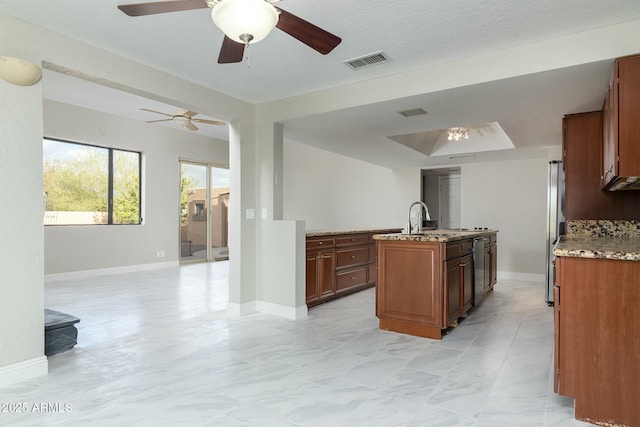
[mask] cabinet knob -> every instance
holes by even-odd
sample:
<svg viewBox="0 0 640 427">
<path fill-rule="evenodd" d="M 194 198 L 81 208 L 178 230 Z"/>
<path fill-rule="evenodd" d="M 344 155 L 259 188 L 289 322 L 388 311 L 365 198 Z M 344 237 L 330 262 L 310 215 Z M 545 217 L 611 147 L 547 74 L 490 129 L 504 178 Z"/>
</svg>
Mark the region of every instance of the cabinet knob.
<svg viewBox="0 0 640 427">
<path fill-rule="evenodd" d="M 353 238 L 351 240 L 352 242 L 356 242 L 354 241 L 357 239 Z"/>
<path fill-rule="evenodd" d="M 355 280 L 355 276 L 351 276 L 351 280 Z"/>
<path fill-rule="evenodd" d="M 322 241 L 317 243 L 320 245 L 323 245 L 323 242 Z"/>
<path fill-rule="evenodd" d="M 351 258 L 354 259 L 357 257 L 354 255 L 352 255 Z"/>
</svg>

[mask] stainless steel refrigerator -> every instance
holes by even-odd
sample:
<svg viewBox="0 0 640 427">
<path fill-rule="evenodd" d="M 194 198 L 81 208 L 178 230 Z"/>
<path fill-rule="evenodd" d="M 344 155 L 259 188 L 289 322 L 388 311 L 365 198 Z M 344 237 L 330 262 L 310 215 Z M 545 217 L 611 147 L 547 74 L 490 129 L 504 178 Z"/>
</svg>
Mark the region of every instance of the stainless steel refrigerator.
<svg viewBox="0 0 640 427">
<path fill-rule="evenodd" d="M 554 284 L 553 275 L 554 277 L 553 264 L 554 258 L 553 249 L 560 236 L 564 234 L 565 223 L 564 214 L 564 173 L 562 161 L 549 161 L 548 186 L 547 232 L 547 243 L 546 256 L 547 260 L 546 269 L 546 279 L 545 298 L 549 306 L 553 305 L 554 299 L 554 294 L 553 290 Z"/>
</svg>

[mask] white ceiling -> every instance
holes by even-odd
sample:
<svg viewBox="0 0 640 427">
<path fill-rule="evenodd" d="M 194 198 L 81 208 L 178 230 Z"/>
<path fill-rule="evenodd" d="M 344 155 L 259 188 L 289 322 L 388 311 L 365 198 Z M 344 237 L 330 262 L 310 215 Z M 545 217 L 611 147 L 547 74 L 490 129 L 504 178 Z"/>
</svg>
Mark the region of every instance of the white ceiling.
<svg viewBox="0 0 640 427">
<path fill-rule="evenodd" d="M 341 37 L 344 41 L 330 54 L 323 56 L 277 29 L 266 38 L 249 49 L 250 68 L 247 62 L 221 65 L 216 62 L 223 35 L 213 24 L 208 9 L 132 18 L 117 10 L 118 0 L 62 0 L 34 3 L 21 0 L 0 0 L 1 12 L 132 59 L 248 102 L 261 103 L 449 61 L 628 21 L 640 19 L 640 2 L 636 0 L 617 0 L 613 2 L 598 0 L 529 1 L 519 0 L 405 0 L 398 2 L 378 0 L 283 0 L 278 6 Z M 411 149 L 388 138 L 406 140 L 419 134 L 458 125 L 481 125 L 497 121 L 518 149 L 526 151 L 561 140 L 562 114 L 600 109 L 612 62 L 603 62 L 416 96 L 298 119 L 285 122 L 285 138 L 390 167 L 443 163 L 441 158 L 429 157 L 418 148 Z M 182 106 L 162 104 L 51 72 L 44 72 L 43 84 L 46 98 L 142 120 L 152 120 L 151 113 L 140 114 L 139 107 L 172 113 Z M 393 60 L 389 63 L 355 71 L 344 65 L 343 61 L 381 50 Z M 226 127 L 202 125 L 200 133 L 226 140 Z M 405 119 L 397 111 L 416 107 L 423 107 L 430 114 Z M 86 94 L 101 90 L 100 96 L 72 96 L 73 92 Z M 496 158 L 510 154 L 499 151 L 489 154 Z"/>
</svg>

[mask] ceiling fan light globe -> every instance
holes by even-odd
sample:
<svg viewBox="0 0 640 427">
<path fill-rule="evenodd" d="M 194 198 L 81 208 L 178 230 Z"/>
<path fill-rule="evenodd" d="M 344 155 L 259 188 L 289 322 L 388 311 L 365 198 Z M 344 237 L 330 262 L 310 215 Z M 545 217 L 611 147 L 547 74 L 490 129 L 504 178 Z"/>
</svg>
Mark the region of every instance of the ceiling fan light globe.
<svg viewBox="0 0 640 427">
<path fill-rule="evenodd" d="M 263 0 L 222 0 L 212 8 L 212 18 L 215 25 L 223 31 L 225 35 L 236 42 L 244 44 L 255 43 L 265 38 L 277 24 L 279 15 L 275 7 Z M 247 35 L 252 36 L 247 43 Z"/>
<path fill-rule="evenodd" d="M 22 59 L 5 56 L 0 56 L 0 78 L 17 85 L 26 86 L 32 85 L 38 82 L 42 75 L 42 71 L 40 67 L 28 61 Z"/>
</svg>

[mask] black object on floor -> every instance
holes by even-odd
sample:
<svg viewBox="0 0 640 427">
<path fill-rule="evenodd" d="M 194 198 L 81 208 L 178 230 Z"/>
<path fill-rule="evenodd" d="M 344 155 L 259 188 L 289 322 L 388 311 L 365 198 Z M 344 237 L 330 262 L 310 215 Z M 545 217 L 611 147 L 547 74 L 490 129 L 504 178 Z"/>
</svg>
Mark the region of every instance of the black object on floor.
<svg viewBox="0 0 640 427">
<path fill-rule="evenodd" d="M 57 311 L 45 308 L 45 355 L 49 356 L 63 352 L 72 349 L 77 343 L 77 337 L 78 331 L 74 324 L 78 323 L 80 319 L 71 315 Z"/>
</svg>

